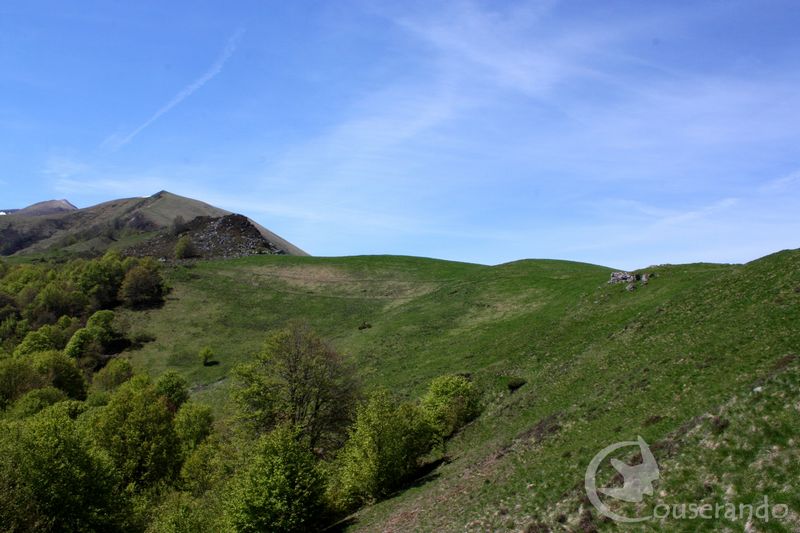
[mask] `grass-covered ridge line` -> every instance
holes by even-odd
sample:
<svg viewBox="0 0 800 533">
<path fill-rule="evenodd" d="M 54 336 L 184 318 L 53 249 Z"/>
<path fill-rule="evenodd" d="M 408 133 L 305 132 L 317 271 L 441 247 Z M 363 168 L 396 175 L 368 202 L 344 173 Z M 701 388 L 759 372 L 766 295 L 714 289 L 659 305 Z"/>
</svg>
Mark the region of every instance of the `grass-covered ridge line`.
<svg viewBox="0 0 800 533">
<path fill-rule="evenodd" d="M 234 364 L 247 360 L 259 348 L 267 332 L 295 318 L 305 319 L 340 350 L 354 359 L 367 386 L 380 385 L 406 397 L 417 397 L 434 377 L 447 373 L 468 373 L 483 392 L 484 412 L 449 444 L 450 462 L 440 467 L 429 480 L 359 513 L 350 526 L 356 530 L 519 530 L 531 524 L 557 525 L 562 520 L 580 522 L 579 500 L 566 507 L 562 500 L 582 482 L 583 471 L 594 453 L 613 442 L 642 436 L 650 442 L 660 442 L 688 421 L 718 407 L 762 375 L 782 357 L 800 349 L 800 252 L 787 250 L 745 265 L 694 264 L 648 268 L 655 276 L 648 285 L 627 293 L 621 285 L 606 285 L 610 268 L 559 261 L 523 261 L 492 267 L 416 258 L 387 256 L 340 258 L 260 257 L 199 263 L 167 272 L 173 290 L 163 308 L 129 315 L 133 333 L 146 332 L 157 339 L 129 355 L 135 366 L 157 375 L 167 369 L 178 370 L 194 384 L 196 398 L 211 402 L 224 417 L 229 389 L 228 373 Z M 220 365 L 201 366 L 196 355 L 205 345 L 211 346 Z M 512 395 L 506 386 L 512 376 L 528 382 Z"/>
</svg>

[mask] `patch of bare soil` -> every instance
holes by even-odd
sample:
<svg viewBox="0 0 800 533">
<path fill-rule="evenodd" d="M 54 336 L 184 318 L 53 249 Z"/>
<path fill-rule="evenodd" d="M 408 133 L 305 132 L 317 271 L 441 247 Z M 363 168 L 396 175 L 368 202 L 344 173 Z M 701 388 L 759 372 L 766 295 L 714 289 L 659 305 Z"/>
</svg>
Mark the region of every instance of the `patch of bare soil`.
<svg viewBox="0 0 800 533">
<path fill-rule="evenodd" d="M 253 283 L 257 284 L 278 281 L 284 285 L 283 292 L 290 292 L 342 298 L 396 300 L 404 301 L 430 293 L 439 287 L 439 282 L 431 281 L 414 281 L 389 278 L 360 278 L 343 269 L 322 265 L 284 266 L 270 265 L 268 266 L 255 266 L 236 271 L 249 274 Z"/>
</svg>

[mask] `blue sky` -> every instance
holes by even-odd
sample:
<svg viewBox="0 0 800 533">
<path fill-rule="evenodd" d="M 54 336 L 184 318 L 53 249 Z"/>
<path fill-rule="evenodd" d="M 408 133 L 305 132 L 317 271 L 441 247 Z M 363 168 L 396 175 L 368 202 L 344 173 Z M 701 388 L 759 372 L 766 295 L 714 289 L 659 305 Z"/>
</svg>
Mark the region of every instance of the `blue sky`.
<svg viewBox="0 0 800 533">
<path fill-rule="evenodd" d="M 648 2 L 583 1 L 491 2 L 244 1 L 234 2 L 79 2 L 6 0 L 0 10 L 0 208 L 18 207 L 48 198 L 66 198 L 82 208 L 112 198 L 149 195 L 164 189 L 246 214 L 315 255 L 409 254 L 494 264 L 522 258 L 564 258 L 624 268 L 692 261 L 742 262 L 800 243 L 800 1 Z"/>
</svg>

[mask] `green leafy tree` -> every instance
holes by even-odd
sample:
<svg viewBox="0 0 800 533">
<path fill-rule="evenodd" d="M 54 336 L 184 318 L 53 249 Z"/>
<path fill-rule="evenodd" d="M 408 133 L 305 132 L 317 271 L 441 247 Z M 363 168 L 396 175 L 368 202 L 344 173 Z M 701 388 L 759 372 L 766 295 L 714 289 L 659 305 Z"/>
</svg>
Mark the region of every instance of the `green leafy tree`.
<svg viewBox="0 0 800 533">
<path fill-rule="evenodd" d="M 31 358 L 22 358 L 11 357 L 0 359 L 0 409 L 4 409 L 24 394 L 29 391 L 47 384 L 44 378 L 35 370 Z"/>
<path fill-rule="evenodd" d="M 85 400 L 87 385 L 83 373 L 78 367 L 75 361 L 62 353 L 57 351 L 37 353 L 32 358 L 33 366 L 39 375 L 49 384 L 65 392 L 70 398 L 78 400 Z"/>
<path fill-rule="evenodd" d="M 92 382 L 92 389 L 99 391 L 108 392 L 112 391 L 133 377 L 133 369 L 130 363 L 127 359 L 119 358 L 113 358 L 103 368 L 93 375 Z"/>
<path fill-rule="evenodd" d="M 27 333 L 23 340 L 14 351 L 15 355 L 21 356 L 43 351 L 55 350 L 59 350 L 63 349 L 74 332 L 78 329 L 79 319 L 63 316 L 54 324 L 48 324 L 41 326 L 38 330 Z"/>
<path fill-rule="evenodd" d="M 18 399 L 9 410 L 9 417 L 19 419 L 26 418 L 33 415 L 54 404 L 68 399 L 67 395 L 61 390 L 54 387 L 49 386 L 29 391 Z"/>
<path fill-rule="evenodd" d="M 46 351 L 59 349 L 57 343 L 48 332 L 41 329 L 40 330 L 29 332 L 14 351 L 14 355 L 18 357 Z"/>
<path fill-rule="evenodd" d="M 304 323 L 293 323 L 269 336 L 262 350 L 252 362 L 238 366 L 234 371 L 240 385 L 234 396 L 240 407 L 242 418 L 259 432 L 266 432 L 281 424 L 287 424 L 298 428 L 314 448 L 333 449 L 342 441 L 347 426 L 351 420 L 358 390 L 352 367 L 346 364 L 342 356 L 336 352 Z"/>
<path fill-rule="evenodd" d="M 94 437 L 97 444 L 107 451 L 121 475 L 123 482 L 134 490 L 152 486 L 162 480 L 172 480 L 180 464 L 180 447 L 172 422 L 172 414 L 168 408 L 166 399 L 157 392 L 146 376 L 136 376 L 118 389 L 94 421 Z"/>
<path fill-rule="evenodd" d="M 167 371 L 159 377 L 155 386 L 156 392 L 166 399 L 168 408 L 174 413 L 184 404 L 189 397 L 188 385 L 187 380 L 175 371 Z"/>
<path fill-rule="evenodd" d="M 27 312 L 32 323 L 39 325 L 56 322 L 62 316 L 77 316 L 82 315 L 88 304 L 88 298 L 79 291 L 74 290 L 71 285 L 58 281 L 50 281 L 37 295 L 33 304 L 29 307 Z"/>
<path fill-rule="evenodd" d="M 64 350 L 65 355 L 73 359 L 81 361 L 87 366 L 94 366 L 100 360 L 103 350 L 102 343 L 98 340 L 96 331 L 92 328 L 81 328 L 74 333 L 67 344 Z"/>
<path fill-rule="evenodd" d="M 298 430 L 282 426 L 262 438 L 249 465 L 236 481 L 228 503 L 228 514 L 235 531 L 251 533 L 262 532 L 302 532 L 315 530 L 323 510 L 324 480 L 318 469 L 314 456 Z"/>
<path fill-rule="evenodd" d="M 71 337 L 81 326 L 81 319 L 77 317 L 62 316 L 56 323 L 54 326 L 45 326 L 39 330 L 46 330 L 49 328 L 53 328 L 51 335 L 57 345 L 57 349 L 63 349 Z"/>
<path fill-rule="evenodd" d="M 172 235 L 177 236 L 186 231 L 186 222 L 182 216 L 179 215 L 174 218 L 170 227 L 170 232 L 171 230 Z"/>
<path fill-rule="evenodd" d="M 187 455 L 180 472 L 181 486 L 197 497 L 217 487 L 222 486 L 225 479 L 230 476 L 233 469 L 230 458 L 232 450 L 228 449 L 212 436 L 204 440 Z"/>
<path fill-rule="evenodd" d="M 75 423 L 72 416 L 74 412 L 64 402 L 55 405 L 24 421 L 7 424 L 0 428 L 0 523 L 5 531 L 123 531 L 128 508 L 126 500 L 118 491 L 119 480 L 111 462 L 106 455 L 94 448 Z"/>
<path fill-rule="evenodd" d="M 111 397 L 111 393 L 104 391 L 95 390 L 91 390 L 87 396 L 85 403 L 88 407 L 103 407 L 107 405 Z"/>
<path fill-rule="evenodd" d="M 20 315 L 16 301 L 13 296 L 4 292 L 0 291 L 0 322 L 11 316 L 19 317 Z"/>
<path fill-rule="evenodd" d="M 199 358 L 203 366 L 208 366 L 211 362 L 214 356 L 213 350 L 209 347 L 204 347 L 199 353 Z"/>
<path fill-rule="evenodd" d="M 433 380 L 427 392 L 423 397 L 421 403 L 423 409 L 431 422 L 443 438 L 449 437 L 456 431 L 479 414 L 479 394 L 474 384 L 462 376 L 454 375 L 445 375 Z"/>
<path fill-rule="evenodd" d="M 139 265 L 133 267 L 126 273 L 120 289 L 120 298 L 128 307 L 137 308 L 152 306 L 162 303 L 166 291 L 164 282 L 157 264 L 151 260 L 142 260 Z"/>
<path fill-rule="evenodd" d="M 195 498 L 184 492 L 173 491 L 168 494 L 152 514 L 153 518 L 145 533 L 195 533 L 209 531 L 224 531 L 214 523 L 218 521 L 213 508 L 209 508 L 205 501 Z"/>
<path fill-rule="evenodd" d="M 115 252 L 108 252 L 100 259 L 88 261 L 77 275 L 77 283 L 83 293 L 91 299 L 95 309 L 101 309 L 113 307 L 118 303 L 118 295 L 125 273 L 121 259 Z"/>
<path fill-rule="evenodd" d="M 25 337 L 29 330 L 27 319 L 20 319 L 15 316 L 9 316 L 0 323 L 0 343 L 7 351 L 12 352 L 15 346 Z"/>
<path fill-rule="evenodd" d="M 192 451 L 206 439 L 211 434 L 213 423 L 213 415 L 210 407 L 206 405 L 193 402 L 186 402 L 180 408 L 176 414 L 174 423 L 176 433 L 181 443 L 183 448 L 187 453 Z"/>
<path fill-rule="evenodd" d="M 98 341 L 105 347 L 111 344 L 118 335 L 114 328 L 115 313 L 110 310 L 101 310 L 94 313 L 87 321 L 86 328 L 92 331 Z"/>
<path fill-rule="evenodd" d="M 340 509 L 345 511 L 389 494 L 412 476 L 420 468 L 422 459 L 438 444 L 438 436 L 422 410 L 414 403 L 398 403 L 386 391 L 376 393 L 363 405 L 358 408 L 357 415 L 348 440 L 340 454 L 331 490 L 333 500 Z"/>
</svg>

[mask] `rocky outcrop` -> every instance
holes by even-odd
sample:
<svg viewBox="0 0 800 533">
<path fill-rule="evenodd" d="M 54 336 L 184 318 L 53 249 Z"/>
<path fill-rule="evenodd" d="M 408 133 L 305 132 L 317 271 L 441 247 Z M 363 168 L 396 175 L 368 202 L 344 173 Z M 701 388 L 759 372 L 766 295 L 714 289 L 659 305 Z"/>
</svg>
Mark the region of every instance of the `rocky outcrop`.
<svg viewBox="0 0 800 533">
<path fill-rule="evenodd" d="M 621 271 L 613 272 L 612 271 L 608 284 L 617 284 L 626 283 L 625 289 L 630 292 L 636 290 L 637 287 L 647 285 L 654 274 L 650 273 L 642 273 L 640 274 Z"/>
<path fill-rule="evenodd" d="M 637 281 L 636 275 L 631 273 L 622 271 L 612 272 L 610 279 L 608 283 L 610 284 L 625 283 L 629 283 Z"/>
</svg>

